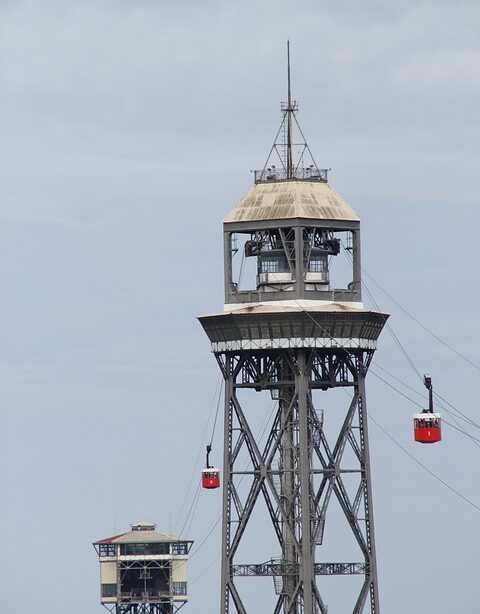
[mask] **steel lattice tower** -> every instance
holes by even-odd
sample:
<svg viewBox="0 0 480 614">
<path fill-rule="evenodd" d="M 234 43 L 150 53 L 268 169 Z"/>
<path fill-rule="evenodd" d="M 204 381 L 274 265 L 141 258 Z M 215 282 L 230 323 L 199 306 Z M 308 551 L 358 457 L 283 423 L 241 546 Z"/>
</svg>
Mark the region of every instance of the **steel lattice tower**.
<svg viewBox="0 0 480 614">
<path fill-rule="evenodd" d="M 387 315 L 364 309 L 361 296 L 360 219 L 347 203 L 329 187 L 326 170 L 304 163 L 305 154 L 310 152 L 306 143 L 293 143 L 292 127 L 296 121 L 297 104 L 290 99 L 290 73 L 288 102 L 282 105 L 281 143 L 274 143 L 264 169 L 255 173 L 255 185 L 224 220 L 225 300 L 224 311 L 200 318 L 224 378 L 225 394 L 224 420 L 221 614 L 261 611 L 247 606 L 241 576 L 272 576 L 272 613 L 297 614 L 379 611 L 365 387 L 366 374 Z M 322 549 L 329 535 L 329 511 L 345 520 L 345 526 L 358 554 L 354 561 L 323 560 Z M 266 512 L 277 545 L 270 556 L 253 563 L 248 553 L 253 544 L 245 539 L 260 507 Z M 328 608 L 321 590 L 327 576 L 353 576 L 360 576 L 350 609 Z M 336 288 L 334 269 L 344 251 L 350 281 Z M 244 289 L 240 278 L 247 257 L 257 266 L 252 288 Z M 261 413 L 267 420 L 271 398 L 277 402 L 266 426 L 266 440 L 251 426 Z M 323 411 L 318 408 L 329 406 L 328 395 L 342 387 L 347 395 L 335 394 L 333 407 Z M 281 167 L 268 166 L 271 156 L 278 154 Z M 335 428 L 329 430 L 328 421 L 335 415 Z M 255 548 L 263 538 L 256 529 Z M 293 161 L 295 147 L 299 153 L 297 164 Z M 248 391 L 260 393 L 256 399 Z M 235 259 L 242 260 L 235 270 Z"/>
</svg>

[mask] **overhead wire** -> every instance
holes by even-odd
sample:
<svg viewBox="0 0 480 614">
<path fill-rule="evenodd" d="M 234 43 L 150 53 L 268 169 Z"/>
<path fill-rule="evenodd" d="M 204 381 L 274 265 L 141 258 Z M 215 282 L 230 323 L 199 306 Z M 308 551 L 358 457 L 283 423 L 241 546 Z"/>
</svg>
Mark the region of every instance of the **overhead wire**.
<svg viewBox="0 0 480 614">
<path fill-rule="evenodd" d="M 404 313 L 435 339 L 473 367 L 480 370 L 480 365 L 471 360 L 429 329 L 404 307 L 388 292 L 383 288 L 381 284 L 374 279 L 372 275 L 361 266 L 361 271 Z M 344 248 L 344 252 L 349 260 L 353 262 L 353 258 L 342 241 L 342 244 Z M 368 289 L 367 283 L 363 279 L 361 283 L 371 298 L 373 298 L 371 293 Z M 375 306 L 378 307 L 374 299 L 373 300 Z"/>
<path fill-rule="evenodd" d="M 376 421 L 370 413 L 368 415 L 368 420 L 372 422 L 391 440 L 414 461 L 451 491 L 457 495 L 462 499 L 480 511 L 480 507 L 473 502 L 447 483 L 412 454 L 403 446 L 383 427 Z M 470 436 L 475 443 L 480 443 L 480 440 Z M 343 388 L 344 392 L 350 397 L 347 391 Z M 457 428 L 450 424 L 449 424 L 453 428 Z"/>
<path fill-rule="evenodd" d="M 191 525 L 191 521 L 196 510 L 200 493 L 200 482 L 198 482 L 193 498 L 188 511 L 180 532 L 180 536 L 183 536 L 186 527 L 188 522 L 188 531 Z M 189 521 L 190 518 L 190 523 Z"/>
<path fill-rule="evenodd" d="M 444 485 L 451 491 L 458 495 L 462 499 L 480 511 L 480 507 L 478 506 L 443 480 L 427 467 L 412 454 L 407 450 L 398 442 L 382 427 L 377 423 L 370 414 L 369 417 L 378 427 L 381 430 L 413 460 L 424 468 L 429 473 Z M 395 387 L 382 377 L 372 371 L 370 366 L 369 372 L 370 371 L 390 387 L 416 405 L 422 408 L 422 406 Z M 333 340 L 333 338 L 327 330 L 323 328 L 313 316 L 296 300 L 297 304 L 304 312 L 307 316 L 311 318 L 324 333 Z M 480 440 L 463 431 L 463 429 L 457 428 L 457 429 L 474 441 L 480 443 Z M 456 427 L 447 422 L 452 428 L 456 428 Z M 345 390 L 347 394 L 349 393 Z"/>
<path fill-rule="evenodd" d="M 423 405 L 419 403 L 403 392 L 380 375 L 370 366 L 368 371 L 373 374 L 376 378 L 380 380 L 403 397 L 409 401 L 413 404 L 423 410 Z"/>
<path fill-rule="evenodd" d="M 388 292 L 382 287 L 364 267 L 361 267 L 361 271 L 400 309 L 430 335 L 458 356 L 475 368 L 480 370 L 480 366 L 471 360 L 437 335 L 416 318 L 406 309 Z M 393 332 L 389 323 L 387 321 L 386 324 L 387 328 L 398 345 L 407 360 L 417 375 L 421 379 L 423 378 L 403 347 L 398 338 Z M 377 310 L 380 311 L 377 303 L 364 279 L 363 278 L 362 284 L 366 292 L 369 296 Z M 342 241 L 344 252 L 351 263 L 353 260 L 352 256 L 346 248 Z"/>
<path fill-rule="evenodd" d="M 469 433 L 459 424 L 458 419 L 463 420 L 472 426 L 480 427 L 475 422 L 471 421 L 468 417 L 453 406 L 452 407 L 455 411 L 459 412 L 462 416 L 457 416 L 450 410 L 445 407 L 441 403 L 437 403 L 438 406 L 449 414 L 458 426 L 456 428 L 443 417 L 443 422 L 467 436 L 478 447 L 480 447 L 479 440 Z M 369 371 L 387 385 L 419 407 L 423 409 L 423 406 L 419 404 L 396 388 L 386 380 L 380 377 L 370 366 Z M 422 394 L 376 363 L 375 364 L 375 368 L 379 368 L 395 380 L 416 394 L 422 396 Z"/>
<path fill-rule="evenodd" d="M 197 470 L 200 455 L 203 449 L 208 427 L 215 404 L 215 400 L 217 399 L 217 412 L 218 410 L 219 397 L 220 398 L 223 386 L 223 379 L 221 373 L 219 373 L 216 384 L 207 420 L 204 427 L 201 440 L 191 474 L 189 482 L 186 489 L 184 497 L 182 501 L 181 508 L 174 525 L 173 530 L 174 535 L 179 521 L 182 517 L 186 502 L 191 491 L 191 487 L 194 479 L 197 474 Z M 189 509 L 192 509 L 193 501 L 192 503 Z M 217 390 L 218 392 L 218 399 L 217 397 Z M 188 518 L 188 512 L 187 514 L 187 520 Z"/>
<path fill-rule="evenodd" d="M 369 420 L 371 420 L 376 426 L 381 431 L 398 447 L 406 454 L 416 463 L 442 484 L 448 489 L 464 501 L 473 507 L 480 512 L 480 506 L 477 505 L 472 501 L 463 495 L 457 490 L 451 486 L 425 465 L 420 461 L 403 446 L 391 435 L 369 414 Z"/>
<path fill-rule="evenodd" d="M 442 421 L 442 422 L 448 425 L 455 430 L 456 430 L 467 436 L 469 438 L 475 443 L 475 442 L 479 444 L 480 444 L 480 439 L 475 437 L 467 432 L 461 427 L 459 426 L 454 426 L 451 422 L 447 421 L 443 416 Z"/>
<path fill-rule="evenodd" d="M 201 540 L 199 544 L 193 551 L 190 556 L 191 558 L 200 550 L 211 535 L 219 523 L 222 517 L 222 512 L 210 527 L 207 533 Z M 276 402 L 274 402 L 271 409 L 269 413 L 267 413 L 260 428 L 259 442 L 261 443 L 263 439 L 267 426 L 273 415 L 273 413 L 276 407 Z M 243 470 L 246 471 L 252 462 L 249 458 Z M 239 484 L 242 482 L 245 476 L 243 474 L 239 479 Z"/>
<path fill-rule="evenodd" d="M 423 377 L 396 334 L 388 321 L 387 317 L 384 315 L 384 322 L 386 327 L 397 346 L 400 351 L 411 367 L 419 379 L 419 380 L 423 382 Z M 362 285 L 369 297 L 375 307 L 379 313 L 383 315 L 381 309 L 375 299 L 373 295 L 366 284 L 363 279 Z M 353 258 L 349 251 L 345 249 L 344 245 L 344 252 L 349 260 L 353 263 Z"/>
<path fill-rule="evenodd" d="M 403 392 L 380 375 L 370 366 L 368 371 L 396 392 L 421 409 L 423 409 L 423 405 L 422 405 Z M 457 424 L 457 428 L 446 420 L 442 419 L 447 425 L 460 432 L 471 440 L 477 447 L 480 443 L 480 440 L 469 433 Z M 332 339 L 333 339 L 327 330 L 322 327 L 308 311 L 304 309 L 298 301 L 296 301 L 299 306 L 319 327 L 324 333 Z M 401 380 L 394 376 L 393 377 L 403 385 L 418 394 L 420 394 Z M 382 369 L 390 375 L 392 375 L 384 369 Z"/>
<path fill-rule="evenodd" d="M 196 490 L 189 509 L 186 516 L 182 529 L 181 534 L 183 534 L 183 532 L 186 527 L 190 529 L 197 507 L 199 498 L 201 493 L 200 482 L 198 482 Z M 212 434 L 210 441 L 210 447 L 212 443 L 219 411 L 221 396 L 223 388 L 223 378 L 218 391 L 217 403 Z M 195 464 L 195 472 L 198 461 L 198 454 L 197 456 L 197 461 Z M 205 438 L 205 434 L 202 440 L 202 445 Z M 210 420 L 208 418 L 207 423 L 208 424 Z"/>
<path fill-rule="evenodd" d="M 194 584 L 204 577 L 213 566 L 219 559 L 221 555 L 221 551 L 219 551 L 216 556 L 210 564 L 204 569 L 202 573 L 191 580 L 190 579 L 189 584 L 190 586 Z"/>
<path fill-rule="evenodd" d="M 388 386 L 402 396 L 421 409 L 423 409 L 423 405 L 420 404 L 416 401 L 404 393 L 392 384 L 382 377 L 376 373 L 370 365 L 369 372 L 370 372 Z M 480 440 L 469 433 L 459 425 L 455 426 L 444 418 L 443 417 L 443 422 L 455 430 L 460 432 L 471 440 L 476 445 L 480 444 Z M 451 417 L 455 420 L 454 416 Z"/>
<path fill-rule="evenodd" d="M 217 401 L 217 405 L 215 414 L 214 419 L 210 441 L 210 447 L 213 443 L 213 442 L 219 411 L 220 405 L 221 395 L 223 387 L 223 379 L 222 381 L 222 385 L 220 389 Z"/>
<path fill-rule="evenodd" d="M 470 425 L 480 429 L 480 425 L 478 424 L 450 403 L 440 395 L 434 391 L 434 397 L 438 397 L 436 404 L 440 408 L 450 414 L 453 418 L 457 418 L 466 422 Z M 372 362 L 377 370 L 378 368 L 390 377 L 411 391 L 419 396 L 424 396 L 421 392 L 406 383 L 376 362 Z M 452 409 L 449 409 L 442 404 L 445 403 Z M 370 370 L 373 374 L 372 366 L 370 366 Z M 453 412 L 460 414 L 456 416 Z M 439 402 L 438 399 L 442 399 Z M 412 402 L 416 402 L 412 400 Z"/>
<path fill-rule="evenodd" d="M 394 332 L 390 324 L 385 320 L 387 328 L 392 336 L 398 347 L 413 370 L 423 383 L 423 378 L 416 366 L 396 334 Z M 434 396 L 440 398 L 446 403 L 466 421 L 473 425 L 480 429 L 480 425 L 475 422 L 465 414 L 442 397 L 438 393 L 434 392 Z M 380 308 L 376 300 L 365 281 L 363 279 L 362 284 L 371 301 L 378 311 L 381 312 Z M 362 266 L 361 269 L 382 291 L 383 289 Z M 350 262 L 353 262 L 353 258 L 342 242 L 345 253 Z M 473 441 L 475 438 L 463 429 L 457 428 Z M 395 301 L 385 290 L 385 294 L 397 305 L 403 310 L 405 311 L 397 301 Z M 388 374 L 408 388 L 413 389 L 403 382 L 391 374 Z M 439 403 L 441 408 L 450 413 L 448 409 L 443 406 Z M 459 353 L 454 350 L 457 355 Z M 383 370 L 388 373 L 384 368 Z"/>
<path fill-rule="evenodd" d="M 397 441 L 370 415 L 369 419 L 391 440 L 415 462 L 452 492 L 480 512 L 480 507 L 467 498 L 441 478 L 420 461 Z M 373 282 L 383 292 L 405 313 L 428 333 L 472 366 L 480 370 L 480 366 L 469 359 L 432 332 L 404 308 L 387 292 L 362 268 L 362 270 Z M 385 324 L 400 351 L 407 361 L 419 379 L 423 382 L 423 377 L 396 334 L 385 318 Z M 402 396 L 418 407 L 424 407 L 378 374 L 374 372 L 370 366 L 370 371 L 379 379 Z M 201 549 L 221 520 L 221 513 L 199 544 L 191 554 L 191 558 Z M 480 428 L 480 426 L 442 397 L 437 393 L 433 394 L 461 415 L 463 419 L 473 426 Z M 459 426 L 455 426 L 444 419 L 446 424 L 465 435 L 478 445 L 480 440 L 474 437 Z M 299 306 L 328 337 L 333 338 L 304 307 L 296 300 Z M 375 365 L 404 386 L 419 395 L 420 393 L 378 365 Z M 375 307 L 381 313 L 380 309 L 373 295 L 363 281 L 364 288 Z M 244 255 L 243 252 L 238 283 L 240 284 L 243 271 Z M 217 406 L 212 433 L 212 440 L 214 435 L 218 412 L 218 404 Z M 218 556 L 201 575 L 196 580 L 200 579 L 217 560 Z M 262 437 L 269 419 L 267 419 L 263 428 Z M 251 462 L 251 458 L 247 463 L 246 470 Z M 351 255 L 345 250 L 351 260 Z M 240 483 L 244 476 L 240 476 Z"/>
<path fill-rule="evenodd" d="M 445 403 L 455 411 L 457 412 L 467 421 L 473 426 L 479 429 L 480 429 L 480 424 L 479 424 L 473 420 L 454 406 L 437 392 L 434 391 L 434 397 L 438 398 Z"/>
<path fill-rule="evenodd" d="M 470 359 L 433 332 L 414 316 L 388 293 L 369 273 L 362 268 L 362 272 L 364 272 L 366 276 L 370 278 L 373 283 L 403 312 L 416 323 L 431 336 L 450 350 L 467 363 L 476 369 L 480 371 L 480 365 Z"/>
</svg>

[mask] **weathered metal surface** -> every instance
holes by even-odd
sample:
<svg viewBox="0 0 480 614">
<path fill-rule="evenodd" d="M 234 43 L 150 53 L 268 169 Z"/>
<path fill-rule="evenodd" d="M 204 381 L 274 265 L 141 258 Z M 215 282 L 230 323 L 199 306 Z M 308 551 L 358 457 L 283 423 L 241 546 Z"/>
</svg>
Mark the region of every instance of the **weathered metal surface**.
<svg viewBox="0 0 480 614">
<path fill-rule="evenodd" d="M 331 188 L 328 183 L 311 181 L 287 181 L 283 182 L 260 183 L 253 186 L 250 190 L 224 219 L 223 223 L 299 218 L 329 220 L 360 221 L 359 217 L 346 201 Z"/>
</svg>

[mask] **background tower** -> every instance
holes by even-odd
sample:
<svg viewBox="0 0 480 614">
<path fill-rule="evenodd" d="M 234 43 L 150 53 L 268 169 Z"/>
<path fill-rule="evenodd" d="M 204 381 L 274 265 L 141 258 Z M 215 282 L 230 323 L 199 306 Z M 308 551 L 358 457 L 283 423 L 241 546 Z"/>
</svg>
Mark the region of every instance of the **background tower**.
<svg viewBox="0 0 480 614">
<path fill-rule="evenodd" d="M 183 537 L 175 537 L 155 531 L 155 525 L 142 523 L 133 526 L 131 531 L 94 542 L 94 546 L 99 557 L 100 563 L 101 603 L 111 612 L 117 614 L 175 614 L 187 601 L 187 560 L 192 541 Z"/>
<path fill-rule="evenodd" d="M 379 612 L 365 388 L 365 377 L 387 315 L 364 309 L 361 296 L 360 218 L 327 183 L 327 170 L 318 168 L 296 120 L 298 105 L 290 97 L 290 62 L 288 62 L 288 102 L 282 105 L 283 121 L 264 168 L 255 172 L 255 184 L 224 220 L 225 304 L 222 312 L 199 318 L 223 374 L 225 390 L 221 596 L 221 613 L 259 611 L 249 605 L 243 577 L 272 576 L 272 613 L 327 613 L 327 576 L 359 577 L 351 593 L 351 607 L 339 610 L 329 596 L 330 611 Z M 334 529 L 340 515 L 345 523 L 340 533 Z M 337 595 L 346 598 L 342 587 L 337 583 Z M 350 559 L 337 558 L 342 552 L 352 553 Z M 294 127 L 299 136 L 295 142 Z"/>
</svg>

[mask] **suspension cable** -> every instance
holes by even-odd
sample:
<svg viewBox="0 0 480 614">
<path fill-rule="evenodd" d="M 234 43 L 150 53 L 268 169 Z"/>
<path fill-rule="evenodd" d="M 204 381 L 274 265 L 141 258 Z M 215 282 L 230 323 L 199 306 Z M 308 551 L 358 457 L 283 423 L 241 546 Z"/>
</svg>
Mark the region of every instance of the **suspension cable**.
<svg viewBox="0 0 480 614">
<path fill-rule="evenodd" d="M 203 537 L 198 546 L 194 549 L 190 556 L 191 559 L 203 546 L 212 533 L 219 523 L 222 517 L 222 512 L 211 526 L 204 538 Z M 259 439 L 260 443 L 263 439 L 267 426 L 272 417 L 276 407 L 276 402 L 274 402 L 270 411 L 266 416 L 262 424 Z M 249 458 L 243 470 L 246 471 L 252 462 Z M 241 475 L 237 484 L 240 485 L 246 475 Z"/>
<path fill-rule="evenodd" d="M 480 365 L 475 362 L 457 350 L 427 327 L 405 308 L 388 292 L 362 267 L 361 268 L 362 272 L 399 308 L 403 312 L 431 336 L 454 353 L 475 369 L 480 370 Z M 349 258 L 352 258 L 348 252 L 344 252 L 347 253 Z M 364 284 L 365 288 L 367 289 L 366 285 Z"/>
<path fill-rule="evenodd" d="M 451 486 L 425 465 L 420 461 L 403 446 L 392 436 L 369 414 L 369 419 L 398 447 L 406 454 L 416 463 L 419 465 L 432 476 L 457 496 L 480 512 L 480 506 L 477 505 L 454 488 Z"/>
<path fill-rule="evenodd" d="M 414 461 L 421 466 L 430 474 L 450 490 L 460 497 L 462 499 L 480 511 L 480 506 L 478 506 L 456 490 L 447 483 L 425 465 L 420 461 L 403 446 L 384 428 L 375 420 L 371 414 L 368 414 L 368 420 L 372 422 L 391 440 L 404 452 Z M 350 398 L 348 391 L 343 388 L 342 389 L 349 398 Z M 476 441 L 480 441 L 478 439 L 472 438 Z M 453 425 L 449 425 L 454 428 Z"/>
<path fill-rule="evenodd" d="M 421 409 L 423 409 L 423 406 L 400 390 L 377 373 L 376 374 L 370 365 L 369 371 L 376 377 L 399 394 Z M 457 427 L 456 427 L 444 419 L 444 422 L 470 439 L 476 446 L 480 441 L 457 424 Z M 327 330 L 323 328 L 313 316 L 296 300 L 297 304 L 303 311 L 329 338 L 333 340 L 333 338 Z M 406 387 L 412 390 L 412 388 L 397 378 L 396 379 Z M 419 373 L 418 371 L 412 361 L 412 364 L 416 372 Z M 444 410 L 450 413 L 445 407 Z M 388 373 L 384 368 L 383 370 Z"/>
<path fill-rule="evenodd" d="M 223 385 L 223 379 L 221 373 L 219 373 L 216 384 L 207 420 L 204 427 L 201 440 L 191 474 L 190 479 L 183 498 L 180 511 L 176 519 L 173 529 L 174 535 L 178 523 L 183 514 L 187 499 L 191 491 L 191 487 L 198 470 L 198 464 L 203 448 L 207 432 L 208 426 L 215 404 L 215 400 L 217 396 L 217 391 L 220 385 L 220 392 Z"/>
<path fill-rule="evenodd" d="M 434 392 L 434 396 L 439 398 L 440 399 L 455 411 L 459 413 L 463 418 L 473 426 L 480 429 L 480 424 L 474 421 L 454 406 L 437 392 Z M 445 408 L 444 407 L 445 411 L 449 411 Z"/>
<path fill-rule="evenodd" d="M 451 415 L 453 419 L 458 419 L 463 420 L 470 425 L 480 429 L 480 425 L 475 422 L 465 414 L 434 391 L 433 393 L 435 397 L 438 397 L 435 404 L 443 410 Z M 380 365 L 375 361 L 372 361 L 372 365 L 374 363 L 376 369 L 379 369 L 385 373 L 391 378 L 401 384 L 408 389 L 419 396 L 424 396 L 422 393 L 412 387 Z M 442 401 L 451 407 L 451 409 L 449 409 L 443 405 Z M 459 416 L 455 416 L 454 412 L 458 412 Z M 441 401 L 437 400 L 441 398 Z"/>
<path fill-rule="evenodd" d="M 217 399 L 216 409 L 210 441 L 210 447 L 212 446 L 216 427 L 219 411 L 223 388 L 223 384 L 224 382 L 222 377 L 222 380 Z"/>
<path fill-rule="evenodd" d="M 419 322 L 410 314 L 388 293 L 383 289 L 379 283 L 375 281 L 371 275 L 362 267 L 361 270 L 401 309 L 415 321 L 419 323 L 427 331 L 462 358 L 466 358 L 436 336 Z M 388 322 L 386 322 L 387 328 L 391 334 L 400 350 L 418 377 L 423 381 L 423 379 L 420 373 Z M 446 403 L 455 411 L 462 416 L 462 418 L 472 426 L 480 428 L 480 424 L 478 424 L 441 396 L 437 392 L 433 392 L 434 396 L 440 398 Z M 362 283 L 367 293 L 375 307 L 380 313 L 380 309 L 373 295 L 364 281 Z M 345 254 L 351 263 L 353 258 L 346 248 L 342 240 Z M 388 374 L 406 387 L 411 389 L 409 386 L 391 374 Z M 468 437 L 474 440 L 475 438 L 465 431 L 460 429 Z M 440 403 L 437 404 L 450 414 L 449 410 Z M 480 369 L 477 365 L 466 359 L 469 362 Z M 376 365 L 387 373 L 387 371 Z"/>
</svg>

